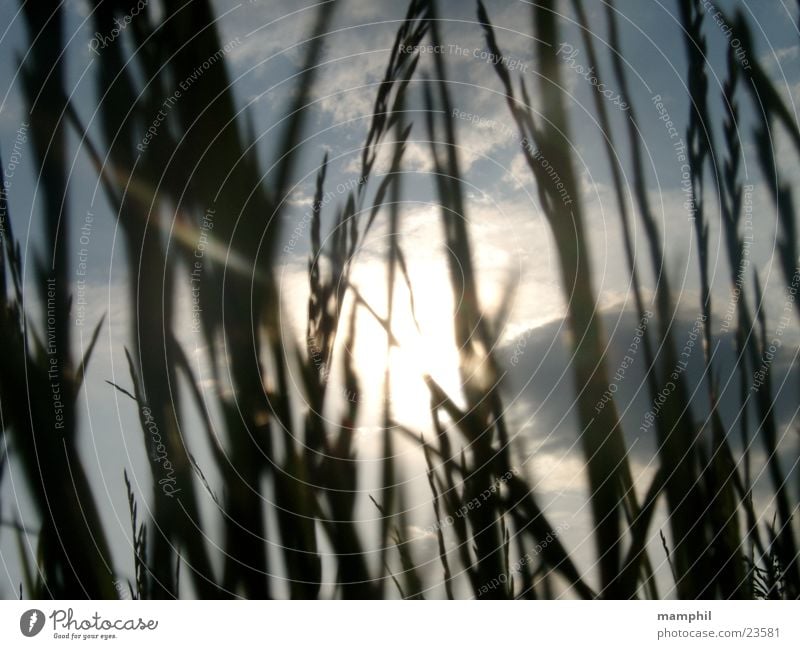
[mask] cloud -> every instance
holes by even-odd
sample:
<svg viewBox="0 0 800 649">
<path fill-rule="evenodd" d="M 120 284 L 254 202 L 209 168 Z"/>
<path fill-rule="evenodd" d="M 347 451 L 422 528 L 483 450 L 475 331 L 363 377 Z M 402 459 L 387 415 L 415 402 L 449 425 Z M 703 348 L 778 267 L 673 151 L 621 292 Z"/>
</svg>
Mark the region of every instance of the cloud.
<svg viewBox="0 0 800 649">
<path fill-rule="evenodd" d="M 789 46 L 776 49 L 772 49 L 769 53 L 765 53 L 760 57 L 759 62 L 773 77 L 773 81 L 783 81 L 783 74 L 795 72 L 792 68 L 783 69 L 787 66 L 796 61 L 800 52 L 800 46 L 796 45 Z"/>
<path fill-rule="evenodd" d="M 507 403 L 511 406 L 513 429 L 526 431 L 521 441 L 526 447 L 542 449 L 545 453 L 557 453 L 566 449 L 576 450 L 578 424 L 576 395 L 571 366 L 568 324 L 560 319 L 540 327 L 532 328 L 498 350 L 497 358 L 508 371 L 505 389 Z M 642 343 L 635 344 L 639 319 L 631 310 L 615 308 L 603 312 L 601 318 L 608 342 L 606 359 L 610 388 L 613 392 L 633 459 L 643 466 L 650 463 L 656 448 L 652 427 L 643 433 L 641 429 L 646 413 L 654 407 L 645 382 L 646 365 Z M 736 365 L 734 333 L 715 331 L 714 376 L 719 392 L 720 414 L 733 445 L 739 444 L 741 422 L 737 420 L 740 404 L 739 390 L 740 378 Z M 799 386 L 793 369 L 795 362 L 792 351 L 797 342 L 792 334 L 792 340 L 786 339 L 771 365 L 776 396 L 774 411 L 780 430 L 790 430 L 794 422 L 795 402 L 791 399 Z M 702 344 L 698 336 L 690 354 L 688 366 L 684 374 L 695 422 L 707 421 L 709 405 Z M 685 308 L 680 310 L 670 326 L 678 354 L 690 338 L 698 311 Z M 657 323 L 653 319 L 645 324 L 646 334 L 654 340 Z M 787 437 L 789 447 L 797 441 Z M 758 441 L 756 452 L 762 451 Z M 516 356 L 516 366 L 510 361 Z"/>
</svg>

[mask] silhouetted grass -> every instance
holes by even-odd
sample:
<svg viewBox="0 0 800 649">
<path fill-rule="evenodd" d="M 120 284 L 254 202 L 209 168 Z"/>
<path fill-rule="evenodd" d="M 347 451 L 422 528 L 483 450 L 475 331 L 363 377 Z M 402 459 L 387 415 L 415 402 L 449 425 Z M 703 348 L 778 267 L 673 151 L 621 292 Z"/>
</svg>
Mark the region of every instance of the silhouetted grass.
<svg viewBox="0 0 800 649">
<path fill-rule="evenodd" d="M 653 480 L 638 497 L 620 414 L 613 400 L 597 411 L 609 383 L 606 335 L 601 325 L 587 222 L 556 49 L 563 26 L 554 1 L 545 0 L 529 9 L 539 81 L 531 88 L 508 69 L 492 18 L 479 0 L 476 14 L 555 247 L 568 324 L 581 458 L 587 468 L 590 520 L 598 571 L 595 587 L 581 572 L 518 462 L 502 392 L 504 369 L 495 351 L 512 295 L 509 289 L 495 315 L 487 312 L 479 293 L 481 272 L 476 263 L 445 56 L 433 57 L 432 79 L 417 73 L 420 43 L 443 44 L 437 2 L 412 0 L 398 29 L 365 133 L 358 182 L 332 214 L 325 213 L 328 153 L 317 170 L 309 234 L 306 340 L 290 340 L 280 321 L 279 258 L 280 225 L 293 185 L 323 48 L 337 3 L 319 4 L 268 175 L 255 153 L 250 109 L 238 111 L 225 63 L 217 63 L 195 81 L 144 150 L 137 146 L 174 85 L 223 49 L 209 1 L 196 0 L 157 25 L 144 13 L 129 26 L 136 57 L 129 57 L 121 38 L 109 44 L 97 61 L 98 110 L 93 130 L 65 94 L 60 10 L 29 2 L 23 6 L 33 40 L 23 72 L 35 153 L 42 180 L 43 256 L 32 260 L 42 313 L 23 302 L 23 262 L 9 218 L 5 218 L 0 259 L 0 334 L 8 348 L 0 374 L 3 431 L 11 451 L 0 448 L 0 479 L 7 462 L 18 461 L 41 521 L 33 565 L 24 547 L 26 530 L 18 528 L 26 597 L 113 598 L 122 593 L 98 508 L 77 449 L 76 402 L 103 322 L 97 323 L 84 359 L 75 362 L 70 344 L 72 287 L 64 256 L 71 229 L 66 153 L 68 128 L 78 135 L 120 226 L 127 255 L 131 332 L 128 383 L 110 384 L 135 402 L 152 474 L 152 515 L 143 521 L 126 470 L 124 477 L 130 511 L 133 575 L 124 586 L 134 599 L 181 597 L 276 597 L 279 571 L 292 598 L 319 598 L 333 575 L 334 596 L 359 598 L 439 596 L 422 577 L 434 565 L 447 598 L 548 598 L 565 582 L 571 595 L 586 598 L 659 597 L 647 544 L 655 535 L 656 507 L 666 504 L 670 541 L 660 532 L 679 598 L 797 598 L 800 592 L 794 493 L 781 455 L 769 365 L 753 398 L 749 387 L 770 343 L 759 276 L 739 277 L 743 259 L 740 99 L 745 87 L 758 106 L 755 135 L 761 169 L 777 206 L 782 270 L 790 286 L 798 264 L 794 199 L 772 156 L 772 132 L 780 124 L 800 154 L 800 130 L 759 63 L 745 71 L 729 49 L 721 97 L 725 108 L 722 146 L 715 141 L 707 71 L 706 15 L 695 0 L 679 0 L 689 88 L 687 142 L 694 212 L 708 414 L 694 412 L 685 376 L 669 377 L 679 358 L 674 322 L 678 308 L 650 195 L 645 160 L 613 2 L 606 3 L 607 42 L 615 81 L 629 107 L 624 131 L 615 133 L 599 88 L 592 100 L 610 171 L 636 314 L 654 313 L 655 332 L 643 335 L 648 404 L 673 380 L 675 389 L 653 424 L 658 447 Z M 402 173 L 413 129 L 424 129 L 454 305 L 453 336 L 459 355 L 460 394 L 450 394 L 431 376 L 423 376 L 430 398 L 417 408 L 431 417 L 430 434 L 405 429 L 392 409 L 394 329 L 397 287 L 404 283 L 415 322 L 414 288 L 403 244 Z M 739 291 L 735 324 L 740 440 L 721 408 L 710 269 L 711 191 L 719 200 L 719 218 L 733 290 Z M 350 351 L 359 342 L 358 314 L 372 318 L 385 332 L 382 418 L 380 484 L 364 487 L 354 431 L 363 410 L 360 372 Z M 214 217 L 213 235 L 236 261 L 206 255 L 199 281 L 202 333 L 218 390 L 211 405 L 177 332 L 177 297 L 191 270 L 204 219 Z M 396 456 L 398 434 L 418 445 L 425 463 L 435 527 L 436 562 L 418 565 L 409 535 L 408 494 Z M 377 311 L 359 291 L 353 272 L 368 234 L 380 220 L 386 224 L 386 312 Z M 755 441 L 763 444 L 777 518 L 766 526 L 753 504 Z M 96 31 L 107 34 L 132 5 L 126 0 L 92 2 Z M 199 513 L 202 493 L 210 495 L 222 533 L 221 548 L 212 547 Z M 572 2 L 590 65 L 599 72 L 600 60 L 581 0 Z M 210 482 L 194 455 L 201 441 L 209 447 L 218 478 Z M 381 522 L 364 524 L 356 512 L 367 488 Z M 748 21 L 740 13 L 732 23 L 746 50 L 754 52 Z M 164 490 L 161 452 L 168 459 L 181 495 Z M 533 150 L 556 170 L 571 201 L 566 204 Z M 424 99 L 424 117 L 415 123 L 409 110 L 416 86 Z M 347 399 L 328 384 L 332 367 L 340 368 Z M 202 431 L 188 428 L 188 408 L 200 414 Z M 636 252 L 634 233 L 641 224 L 647 253 Z M 388 173 L 376 169 L 379 152 L 390 151 Z M 542 548 L 533 561 L 520 563 L 532 545 Z M 60 385 L 60 406 L 54 408 L 53 383 Z M 302 400 L 292 385 L 299 372 Z"/>
</svg>

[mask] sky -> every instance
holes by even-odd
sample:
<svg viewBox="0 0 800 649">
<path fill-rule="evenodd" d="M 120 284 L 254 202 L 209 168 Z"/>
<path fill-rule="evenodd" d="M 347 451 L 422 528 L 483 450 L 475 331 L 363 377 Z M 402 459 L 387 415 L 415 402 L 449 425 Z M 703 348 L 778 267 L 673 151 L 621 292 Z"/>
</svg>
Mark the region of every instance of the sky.
<svg viewBox="0 0 800 649">
<path fill-rule="evenodd" d="M 497 313 L 506 285 L 515 285 L 513 307 L 501 333 L 497 355 L 508 371 L 504 386 L 509 419 L 516 426 L 515 444 L 552 519 L 569 523 L 563 538 L 590 571 L 594 552 L 587 539 L 586 496 L 576 439 L 563 292 L 558 279 L 556 250 L 476 18 L 474 2 L 441 2 L 440 25 L 445 52 L 422 54 L 417 74 L 410 84 L 407 120 L 414 123 L 405 156 L 400 230 L 423 334 L 416 334 L 409 309 L 400 309 L 395 325 L 408 352 L 391 358 L 396 377 L 391 401 L 395 416 L 413 431 L 431 429 L 415 404 L 428 402 L 421 366 L 452 392 L 458 392 L 457 355 L 452 345 L 452 303 L 424 120 L 423 78 L 435 78 L 434 57 L 444 57 L 453 105 L 467 207 L 482 304 L 487 314 Z M 131 338 L 123 239 L 78 138 L 71 137 L 70 209 L 78 227 L 92 216 L 89 246 L 73 240 L 75 268 L 81 247 L 88 247 L 87 303 L 84 324 L 75 331 L 77 349 L 83 348 L 100 317 L 107 317 L 82 396 L 81 446 L 105 516 L 113 522 L 112 543 L 125 569 L 130 536 L 122 469 L 127 468 L 143 503 L 150 497 L 149 474 L 134 409 L 104 382 L 129 384 L 123 350 Z M 325 152 L 330 157 L 323 234 L 360 173 L 359 159 L 374 100 L 405 5 L 388 0 L 344 0 L 336 11 L 324 47 L 306 123 L 305 137 L 282 225 L 282 250 L 310 207 L 316 175 Z M 669 278 L 678 296 L 677 326 L 688 332 L 699 311 L 696 234 L 682 201 L 681 167 L 652 97 L 659 96 L 680 133 L 685 134 L 688 115 L 685 49 L 674 2 L 617 2 L 622 49 L 647 162 L 648 190 L 662 236 Z M 224 58 L 238 107 L 253 120 L 258 157 L 264 170 L 272 164 L 285 110 L 294 95 L 314 17 L 314 3 L 254 0 L 238 2 L 213 1 L 221 43 L 240 41 Z M 637 326 L 610 173 L 594 111 L 591 84 L 566 63 L 562 74 L 589 240 L 594 284 L 609 341 L 609 368 L 618 367 Z M 18 159 L 8 192 L 11 217 L 27 263 L 41 252 L 41 202 L 32 152 L 18 138 L 27 114 L 17 62 L 26 56 L 26 30 L 13 1 L 0 3 L 0 148 L 6 168 L 18 143 Z M 755 27 L 755 52 L 747 53 L 764 66 L 796 120 L 800 83 L 797 7 L 781 2 L 720 2 L 728 16 L 740 8 Z M 768 313 L 782 312 L 786 283 L 774 254 L 779 236 L 774 209 L 759 169 L 752 131 L 754 111 L 748 95 L 740 95 L 744 183 L 753 185 L 750 201 L 754 237 L 749 256 L 764 285 Z M 367 476 L 378 471 L 385 336 L 375 323 L 362 314 L 354 353 L 364 386 L 362 420 L 358 422 L 358 451 Z M 101 142 L 97 123 L 96 56 L 89 46 L 94 31 L 87 2 L 65 1 L 69 92 L 92 137 Z M 517 66 L 515 73 L 531 89 L 538 83 L 529 2 L 508 0 L 485 3 L 501 48 Z M 301 340 L 305 330 L 308 241 L 303 235 L 280 260 L 281 321 L 287 332 Z M 775 365 L 779 418 L 787 456 L 796 458 L 796 359 L 800 333 L 793 320 Z M 398 446 L 412 494 L 413 539 L 419 555 L 436 560 L 425 465 L 413 444 Z M 640 362 L 619 386 L 639 488 L 652 473 L 653 439 L 634 435 L 649 405 L 642 391 Z M 385 278 L 380 262 L 386 250 L 387 224 L 380 218 L 355 263 L 354 283 L 379 313 L 386 309 Z M 712 196 L 708 203 L 715 320 L 719 326 L 731 298 L 725 251 Z M 719 114 L 728 38 L 710 19 L 704 28 L 709 50 L 711 111 Z M 185 281 L 180 292 L 178 336 L 191 352 L 209 391 L 214 389 L 206 351 L 190 326 L 191 296 Z M 600 61 L 599 80 L 615 91 L 603 5 L 599 1 L 585 3 Z M 28 499 L 12 465 L 0 488 L 3 520 L 18 518 L 35 527 Z M 15 593 L 19 572 L 14 537 L 0 529 L 0 594 Z M 783 180 L 795 187 L 800 180 L 800 167 L 787 137 L 775 130 L 774 155 Z M 574 53 L 573 64 L 588 66 L 582 36 L 566 8 L 558 48 Z M 640 223 L 632 230 L 649 300 L 654 280 Z M 720 335 L 719 367 L 732 368 L 733 341 L 729 335 Z M 608 102 L 614 134 L 620 134 L 629 115 Z M 357 511 L 364 521 L 378 519 L 367 497 L 362 497 Z M 388 169 L 391 151 L 380 154 L 376 184 Z M 626 169 L 630 169 L 627 145 L 614 149 Z M 523 340 L 525 349 L 515 366 L 509 361 Z M 407 307 L 408 293 L 398 288 L 397 303 Z M 720 142 L 723 122 L 708 125 Z M 211 458 L 198 440 L 198 462 Z M 210 497 L 203 505 L 204 516 L 212 517 Z M 153 0 L 146 9 L 158 16 L 159 4 Z M 697 382 L 702 370 L 698 364 L 691 375 Z"/>
</svg>

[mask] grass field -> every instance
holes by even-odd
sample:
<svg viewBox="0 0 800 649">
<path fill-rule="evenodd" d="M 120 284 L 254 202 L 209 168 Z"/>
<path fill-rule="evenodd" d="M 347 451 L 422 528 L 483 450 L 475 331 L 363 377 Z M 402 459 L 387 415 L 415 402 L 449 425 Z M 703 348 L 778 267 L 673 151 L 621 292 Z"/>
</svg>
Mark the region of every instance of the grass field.
<svg viewBox="0 0 800 649">
<path fill-rule="evenodd" d="M 798 382 L 800 257 L 794 192 L 800 147 L 797 10 L 787 18 L 783 8 L 678 0 L 645 15 L 635 4 L 607 2 L 465 3 L 413 0 L 407 5 L 334 0 L 307 7 L 251 2 L 93 0 L 68 6 L 28 1 L 8 12 L 4 100 L 0 107 L 4 179 L 1 214 L 0 523 L 5 598 L 682 598 L 794 599 L 800 596 Z"/>
</svg>

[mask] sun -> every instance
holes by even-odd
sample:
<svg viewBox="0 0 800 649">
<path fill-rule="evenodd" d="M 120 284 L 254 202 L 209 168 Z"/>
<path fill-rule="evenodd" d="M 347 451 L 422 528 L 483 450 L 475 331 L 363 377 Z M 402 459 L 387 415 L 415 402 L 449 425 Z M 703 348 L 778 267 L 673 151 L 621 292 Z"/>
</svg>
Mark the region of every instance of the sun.
<svg viewBox="0 0 800 649">
<path fill-rule="evenodd" d="M 424 377 L 430 376 L 456 399 L 460 393 L 459 354 L 454 342 L 453 319 L 453 296 L 445 265 L 432 257 L 408 263 L 409 276 L 413 298 L 413 307 L 408 285 L 399 273 L 394 290 L 391 330 L 397 344 L 389 348 L 386 329 L 367 309 L 361 308 L 357 316 L 355 347 L 345 353 L 351 353 L 361 382 L 365 400 L 375 399 L 382 403 L 386 368 L 390 373 L 390 403 L 393 417 L 405 423 L 416 425 L 431 422 L 427 406 L 430 396 Z M 351 280 L 363 298 L 380 317 L 387 315 L 387 286 L 385 265 L 380 260 L 359 265 Z"/>
</svg>

